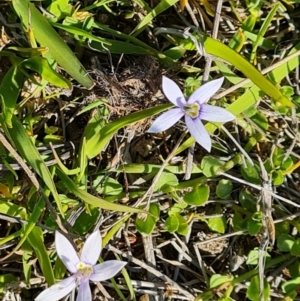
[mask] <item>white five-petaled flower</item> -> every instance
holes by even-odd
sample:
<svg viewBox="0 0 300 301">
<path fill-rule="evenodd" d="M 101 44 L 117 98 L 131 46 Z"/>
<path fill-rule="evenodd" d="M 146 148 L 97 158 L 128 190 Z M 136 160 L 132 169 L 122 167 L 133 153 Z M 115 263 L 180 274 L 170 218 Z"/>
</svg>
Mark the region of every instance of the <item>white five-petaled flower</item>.
<svg viewBox="0 0 300 301">
<path fill-rule="evenodd" d="M 35 301 L 56 301 L 62 298 L 68 294 L 78 285 L 79 285 L 78 293 L 76 301 L 92 301 L 91 290 L 89 284 L 89 280 L 94 281 L 102 281 L 114 277 L 127 263 L 122 261 L 114 260 L 107 261 L 96 265 L 102 249 L 101 244 L 102 244 L 102 240 L 99 230 L 91 234 L 86 241 L 83 247 L 80 258 L 78 256 L 72 245 L 63 235 L 56 231 L 55 236 L 55 242 L 57 253 L 60 258 L 71 274 L 73 275 L 53 285 L 38 295 Z"/>
<path fill-rule="evenodd" d="M 184 116 L 187 127 L 191 134 L 198 143 L 210 153 L 211 147 L 211 140 L 209 135 L 201 121 L 202 119 L 207 121 L 218 122 L 227 122 L 235 119 L 235 116 L 227 110 L 220 107 L 209 105 L 205 103 L 221 88 L 224 78 L 217 79 L 209 82 L 203 85 L 199 88 L 186 100 L 182 92 L 176 83 L 167 77 L 163 76 L 162 88 L 165 95 L 176 107 L 164 113 L 156 119 L 148 131 L 150 133 L 156 133 L 164 131 L 172 126 Z"/>
</svg>

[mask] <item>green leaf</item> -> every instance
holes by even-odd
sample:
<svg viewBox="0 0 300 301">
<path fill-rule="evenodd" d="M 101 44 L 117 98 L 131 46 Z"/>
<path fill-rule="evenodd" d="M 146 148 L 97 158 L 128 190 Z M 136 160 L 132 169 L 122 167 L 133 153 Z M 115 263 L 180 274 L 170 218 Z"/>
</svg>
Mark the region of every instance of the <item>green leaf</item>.
<svg viewBox="0 0 300 301">
<path fill-rule="evenodd" d="M 252 220 L 249 220 L 247 223 L 247 227 L 250 235 L 255 235 L 259 232 L 263 225 L 262 220 L 263 216 L 262 212 L 255 212 L 252 217 Z"/>
<path fill-rule="evenodd" d="M 177 217 L 175 216 L 177 215 L 172 215 L 170 216 L 166 219 L 165 226 L 168 232 L 173 233 L 177 231 L 179 226 L 179 221 Z"/>
<path fill-rule="evenodd" d="M 89 89 L 93 87 L 94 83 L 92 79 L 78 60 L 75 55 L 70 49 L 60 36 L 52 27 L 44 16 L 38 11 L 34 5 L 27 0 L 13 0 L 12 4 L 16 12 L 20 18 L 24 26 L 27 31 L 32 28 L 34 31 L 34 36 L 38 42 L 42 47 L 49 47 L 49 53 L 60 66 L 75 79 L 81 84 L 85 87 Z"/>
<path fill-rule="evenodd" d="M 300 287 L 300 277 L 296 277 L 296 278 L 287 281 L 282 284 L 282 289 L 284 293 L 289 293 L 295 290 L 296 291 L 298 291 Z"/>
<path fill-rule="evenodd" d="M 56 188 L 49 170 L 45 164 L 38 151 L 28 136 L 23 126 L 17 118 L 14 115 L 12 118 L 12 128 L 8 128 L 8 131 L 13 142 L 21 156 L 28 162 L 33 169 L 41 178 L 47 186 L 51 192 L 55 200 L 59 210 L 62 215 L 64 215 L 59 197 Z"/>
<path fill-rule="evenodd" d="M 232 191 L 233 185 L 231 181 L 227 179 L 224 179 L 220 180 L 216 188 L 216 193 L 219 198 L 224 199 L 226 199 L 231 196 L 230 195 Z"/>
<path fill-rule="evenodd" d="M 204 205 L 207 201 L 209 197 L 210 190 L 208 185 L 203 185 L 205 184 L 197 186 L 191 191 L 184 195 L 184 200 L 187 204 L 191 205 L 198 206 Z"/>
<path fill-rule="evenodd" d="M 120 194 L 123 190 L 123 188 L 121 184 L 116 180 L 112 178 L 101 175 L 102 176 L 98 176 L 93 182 L 93 187 L 96 187 L 96 191 L 100 194 L 107 195 L 116 195 Z"/>
<path fill-rule="evenodd" d="M 296 239 L 293 245 L 291 250 L 291 254 L 295 256 L 300 256 L 300 239 Z"/>
<path fill-rule="evenodd" d="M 232 219 L 232 223 L 234 231 L 238 231 L 245 228 L 245 224 L 244 220 L 242 216 L 239 212 L 235 212 Z"/>
<path fill-rule="evenodd" d="M 275 167 L 279 167 L 282 163 L 285 156 L 285 150 L 278 147 L 275 147 L 275 148 L 272 154 L 272 161 Z"/>
<path fill-rule="evenodd" d="M 239 195 L 239 201 L 243 207 L 245 209 L 250 211 L 250 212 L 255 210 L 257 201 L 257 199 L 252 193 L 252 192 L 246 189 L 245 189 L 241 191 Z"/>
<path fill-rule="evenodd" d="M 179 184 L 178 180 L 175 174 L 167 172 L 162 172 L 161 177 L 160 175 L 159 179 L 154 187 L 154 191 L 156 192 L 159 191 L 167 186 L 175 187 L 176 186 Z"/>
<path fill-rule="evenodd" d="M 208 226 L 212 231 L 217 232 L 223 234 L 225 233 L 226 227 L 226 221 L 224 217 L 222 216 L 218 216 L 220 217 L 212 217 L 208 219 Z"/>
<path fill-rule="evenodd" d="M 48 254 L 43 241 L 43 233 L 41 229 L 42 228 L 35 227 L 29 235 L 27 239 L 31 246 L 34 250 L 35 252 L 44 277 L 45 277 L 47 282 L 50 286 L 54 284 L 55 282 L 53 271 Z"/>
<path fill-rule="evenodd" d="M 161 166 L 162 165 L 148 164 L 141 164 L 133 163 L 131 164 L 126 164 L 117 168 L 116 171 L 122 172 L 124 171 L 127 173 L 139 174 L 142 173 L 156 173 L 160 170 Z M 175 174 L 184 174 L 186 169 L 185 170 L 185 165 L 175 166 L 171 165 L 167 165 L 164 169 L 165 172 L 167 172 Z M 200 167 L 195 165 L 192 169 L 192 174 L 198 173 L 202 173 L 202 171 Z"/>
<path fill-rule="evenodd" d="M 210 177 L 217 176 L 224 166 L 225 164 L 224 162 L 212 156 L 206 156 L 202 159 L 201 164 L 201 169 L 203 170 L 203 174 L 207 177 Z"/>
<path fill-rule="evenodd" d="M 299 260 L 297 260 L 293 262 L 288 266 L 288 269 L 290 273 L 291 278 L 295 278 L 300 276 L 300 264 Z"/>
<path fill-rule="evenodd" d="M 270 179 L 271 178 L 274 185 L 277 186 L 282 185 L 284 181 L 284 176 L 282 171 L 280 170 L 273 170 L 270 175 Z"/>
<path fill-rule="evenodd" d="M 180 215 L 181 214 L 176 214 L 176 218 L 177 217 L 179 222 L 179 226 L 177 232 L 181 235 L 186 236 L 188 234 L 189 228 L 188 224 L 185 218 Z"/>
<path fill-rule="evenodd" d="M 0 95 L 2 104 L 2 108 L 4 120 L 8 127 L 12 127 L 11 119 L 14 113 L 14 112 L 19 94 L 23 86 L 24 81 L 24 77 L 23 73 L 19 70 L 17 66 L 12 66 L 4 76 L 1 82 L 0 89 Z"/>
<path fill-rule="evenodd" d="M 157 204 L 151 203 L 153 204 L 150 204 L 149 212 L 153 214 L 152 215 L 148 215 L 146 219 L 145 220 L 138 217 L 136 219 L 135 223 L 137 230 L 141 233 L 147 234 L 151 234 L 155 226 L 156 222 L 159 218 L 160 214 L 160 212 L 158 204 Z"/>
<path fill-rule="evenodd" d="M 180 46 L 175 46 L 177 47 L 173 47 L 165 51 L 164 52 L 165 55 L 175 60 L 178 60 L 179 59 L 185 54 L 186 50 L 184 47 Z"/>
<path fill-rule="evenodd" d="M 127 35 L 117 30 L 113 30 L 113 29 L 98 22 L 94 22 L 94 28 L 97 28 L 119 39 L 126 41 L 126 46 L 123 44 L 121 48 L 117 48 L 118 44 L 121 46 L 119 43 L 115 44 L 114 40 L 106 40 L 113 45 L 107 47 L 112 51 L 116 51 L 117 53 L 121 53 L 123 47 L 127 51 L 129 50 L 131 44 L 133 44 L 133 49 L 136 49 L 138 52 L 143 51 L 143 53 L 146 51 L 148 55 L 151 55 L 157 58 L 161 63 L 178 71 L 182 69 L 182 66 L 174 60 L 153 48 L 152 47 L 131 35 Z M 97 42 L 92 42 L 91 44 L 93 47 L 93 43 Z M 134 46 L 139 46 L 137 47 Z"/>
<path fill-rule="evenodd" d="M 153 108 L 147 109 L 127 115 L 116 120 L 104 126 L 99 129 L 96 124 L 92 133 L 90 129 L 90 131 L 83 134 L 86 138 L 86 154 L 90 159 L 98 155 L 103 149 L 117 131 L 123 127 L 146 118 L 157 114 L 167 109 L 172 107 L 171 103 L 170 104 L 157 106 Z"/>
<path fill-rule="evenodd" d="M 56 258 L 55 265 L 53 270 L 55 278 L 56 279 L 60 279 L 64 278 L 64 276 L 66 272 L 66 268 L 65 266 L 59 257 L 58 255 Z"/>
<path fill-rule="evenodd" d="M 223 43 L 208 37 L 204 37 L 204 47 L 207 53 L 214 55 L 223 59 L 230 63 L 242 72 L 244 73 L 247 78 L 251 79 L 251 81 L 265 93 L 274 99 L 273 100 L 282 104 L 289 107 L 294 107 L 294 104 L 282 94 L 278 88 L 269 80 L 256 69 L 256 68 L 240 55 Z"/>
<path fill-rule="evenodd" d="M 176 215 L 184 210 L 188 205 L 187 203 L 183 202 L 178 202 L 180 203 L 176 203 L 169 209 L 168 214 L 169 216 Z"/>
<path fill-rule="evenodd" d="M 260 251 L 256 249 L 255 250 L 251 250 L 248 255 L 246 263 L 248 265 L 258 265 L 259 261 L 259 257 L 261 256 L 265 256 L 267 258 L 265 259 L 270 259 L 272 257 L 265 251 Z"/>
<path fill-rule="evenodd" d="M 85 30 L 74 26 L 69 25 L 65 25 L 57 23 L 52 23 L 53 26 L 66 31 L 67 32 L 72 34 L 77 35 L 84 38 L 84 39 L 88 39 L 92 41 L 96 41 L 96 42 L 104 44 L 109 46 L 110 45 L 110 41 L 109 43 L 108 40 L 92 35 L 92 34 Z"/>
<path fill-rule="evenodd" d="M 122 53 L 126 54 L 145 55 L 149 55 L 149 51 L 146 49 L 142 47 L 128 43 L 130 42 L 117 41 L 106 39 L 108 40 L 106 41 L 110 43 L 110 45 L 103 45 L 103 43 L 101 43 L 94 41 L 90 43 L 91 48 L 94 48 L 102 52 L 107 51 L 107 50 L 112 53 L 117 54 L 122 54 Z"/>
<path fill-rule="evenodd" d="M 290 222 L 288 221 L 282 221 L 284 222 L 276 223 L 275 226 L 275 232 L 277 237 L 278 237 L 282 234 L 286 234 L 290 233 Z"/>
<path fill-rule="evenodd" d="M 294 164 L 293 159 L 290 157 L 288 157 L 285 161 L 284 160 L 280 166 L 280 169 L 283 171 L 287 170 L 293 166 Z"/>
<path fill-rule="evenodd" d="M 75 224 L 73 225 L 72 230 L 80 235 L 84 235 L 89 232 L 88 231 L 92 229 L 92 228 L 99 219 L 100 214 L 101 212 L 98 207 L 89 206 L 89 212 L 85 211 L 84 210 L 76 220 Z"/>
<path fill-rule="evenodd" d="M 19 281 L 18 280 L 14 275 L 9 273 L 10 274 L 6 274 L 0 275 L 0 294 L 3 294 L 3 290 L 4 286 L 13 282 Z"/>
<path fill-rule="evenodd" d="M 247 296 L 250 300 L 255 301 L 260 300 L 261 296 L 260 288 L 259 277 L 258 275 L 255 276 L 251 278 L 250 284 L 247 290 Z M 264 280 L 263 287 L 263 292 L 264 300 L 268 300 L 270 296 L 270 286 L 266 278 L 264 276 L 263 278 L 263 282 Z"/>
<path fill-rule="evenodd" d="M 234 278 L 235 277 L 231 275 L 227 275 L 215 274 L 210 278 L 210 283 L 209 287 L 212 289 L 217 288 L 224 284 L 225 283 L 232 282 L 232 281 Z"/>
<path fill-rule="evenodd" d="M 263 23 L 260 27 L 259 32 L 258 32 L 256 41 L 253 43 L 252 47 L 253 47 L 252 51 L 250 55 L 250 61 L 252 64 L 255 59 L 258 46 L 260 45 L 263 39 L 263 37 L 267 31 L 268 28 L 273 19 L 274 16 L 278 9 L 280 5 L 280 3 L 275 3 L 277 4 L 273 5 L 267 16 L 264 18 L 264 22 Z"/>
<path fill-rule="evenodd" d="M 295 239 L 291 236 L 288 234 L 281 234 L 277 239 L 277 246 L 279 250 L 279 251 L 284 252 L 290 252 L 292 249 L 293 245 L 295 241 Z"/>
<path fill-rule="evenodd" d="M 220 301 L 235 301 L 235 300 L 228 296 L 224 296 L 219 299 L 217 300 Z"/>
<path fill-rule="evenodd" d="M 131 34 L 132 35 L 135 37 L 140 34 L 151 21 L 154 18 L 164 11 L 172 6 L 180 0 L 161 0 L 156 7 L 150 11 L 136 27 Z"/>
<path fill-rule="evenodd" d="M 85 202 L 95 207 L 96 207 L 108 210 L 124 212 L 135 213 L 148 213 L 146 211 L 131 207 L 112 203 L 96 197 L 83 190 L 79 189 L 79 187 L 67 176 L 58 168 L 57 167 L 56 172 L 56 173 L 60 179 L 61 179 L 63 184 L 68 190 L 81 199 Z"/>
<path fill-rule="evenodd" d="M 269 124 L 268 120 L 265 115 L 261 112 L 258 111 L 256 114 L 251 117 L 251 120 L 260 128 L 265 131 L 269 130 L 268 129 Z"/>
<path fill-rule="evenodd" d="M 246 161 L 246 166 L 243 164 L 241 167 L 241 173 L 245 180 L 249 181 L 250 183 L 259 184 L 260 184 L 260 178 L 259 174 L 257 170 L 250 162 Z"/>
<path fill-rule="evenodd" d="M 56 16 L 53 18 L 52 16 L 50 21 L 55 22 L 67 16 L 69 16 L 73 13 L 74 9 L 72 5 L 68 3 L 70 1 L 68 0 L 55 0 L 54 2 L 53 0 L 47 8 L 47 10 L 51 15 Z"/>
<path fill-rule="evenodd" d="M 24 224 L 22 227 L 22 229 L 20 237 L 21 237 L 16 246 L 13 248 L 12 253 L 14 253 L 18 251 L 23 244 L 28 238 L 28 237 L 33 230 L 41 215 L 44 210 L 45 206 L 45 203 L 43 199 L 41 198 L 40 198 L 34 207 L 33 211 L 28 220 L 28 223 Z"/>
<path fill-rule="evenodd" d="M 27 59 L 23 61 L 20 65 L 21 66 L 34 71 L 38 73 L 46 80 L 50 83 L 56 86 L 64 88 L 71 88 L 71 83 L 67 80 L 64 78 L 54 70 L 52 68 L 49 63 L 47 59 L 43 57 L 39 57 L 35 56 L 37 57 L 32 57 Z"/>
<path fill-rule="evenodd" d="M 208 226 L 211 230 L 222 234 L 225 233 L 226 227 L 226 220 L 224 216 L 222 214 L 222 210 L 220 206 L 217 206 L 216 210 L 213 213 L 220 216 L 214 217 L 210 217 L 207 222 Z"/>
</svg>

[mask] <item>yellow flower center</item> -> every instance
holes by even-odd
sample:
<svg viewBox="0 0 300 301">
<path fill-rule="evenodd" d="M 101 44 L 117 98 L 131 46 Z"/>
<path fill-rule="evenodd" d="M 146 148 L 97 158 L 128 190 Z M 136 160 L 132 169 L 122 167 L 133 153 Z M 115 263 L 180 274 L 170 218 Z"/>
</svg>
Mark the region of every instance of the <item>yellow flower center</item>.
<svg viewBox="0 0 300 301">
<path fill-rule="evenodd" d="M 193 118 L 197 118 L 199 115 L 200 105 L 196 103 L 192 103 L 194 104 L 188 104 L 184 106 L 183 107 L 183 112 Z"/>
<path fill-rule="evenodd" d="M 93 269 L 92 266 L 86 264 L 82 262 L 79 262 L 76 267 L 77 267 L 77 275 L 80 276 L 85 277 L 89 277 L 92 273 Z"/>
</svg>

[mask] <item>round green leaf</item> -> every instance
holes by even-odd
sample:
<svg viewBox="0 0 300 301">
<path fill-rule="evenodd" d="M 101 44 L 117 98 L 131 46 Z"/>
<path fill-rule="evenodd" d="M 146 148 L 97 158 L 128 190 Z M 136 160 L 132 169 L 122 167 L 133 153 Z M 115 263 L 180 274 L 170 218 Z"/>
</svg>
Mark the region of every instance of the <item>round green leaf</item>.
<svg viewBox="0 0 300 301">
<path fill-rule="evenodd" d="M 287 234 L 281 234 L 277 239 L 277 245 L 278 249 L 282 252 L 290 252 L 294 244 L 295 240 L 293 237 Z"/>
<path fill-rule="evenodd" d="M 177 217 L 174 215 L 168 217 L 165 223 L 166 228 L 168 232 L 173 233 L 178 230 L 179 225 L 179 221 Z"/>
<path fill-rule="evenodd" d="M 222 161 L 214 157 L 210 156 L 206 156 L 202 159 L 201 164 L 201 169 L 203 170 L 203 174 L 207 177 L 211 177 L 216 176 L 220 173 L 220 170 L 222 173 L 222 167 L 224 167 L 225 163 Z"/>
<path fill-rule="evenodd" d="M 233 187 L 233 185 L 231 181 L 227 179 L 223 179 L 221 180 L 220 180 L 216 188 L 216 193 L 219 198 L 225 199 L 229 197 Z"/>
<path fill-rule="evenodd" d="M 164 187 L 169 186 L 173 187 L 178 185 L 179 183 L 177 178 L 175 174 L 167 172 L 163 172 L 159 178 L 159 180 L 154 187 L 154 191 L 159 191 Z"/>
<path fill-rule="evenodd" d="M 244 179 L 252 183 L 256 184 L 260 184 L 260 177 L 256 168 L 247 161 L 246 164 L 246 166 L 244 166 L 244 163 L 241 167 L 241 172 Z"/>
<path fill-rule="evenodd" d="M 300 239 L 297 239 L 294 243 L 291 250 L 291 254 L 295 256 L 299 256 L 300 254 Z"/>
<path fill-rule="evenodd" d="M 299 260 L 297 260 L 293 262 L 288 266 L 289 273 L 290 271 L 291 278 L 295 278 L 300 276 L 300 264 Z"/>
<path fill-rule="evenodd" d="M 247 190 L 242 190 L 239 195 L 239 201 L 243 207 L 245 209 L 251 211 L 255 210 L 256 206 L 257 199 L 256 198 L 250 191 L 246 189 Z"/>
<path fill-rule="evenodd" d="M 182 215 L 177 214 L 176 217 L 177 217 L 179 222 L 179 226 L 177 232 L 182 235 L 184 236 L 187 235 L 189 228 L 188 229 L 188 224 L 184 217 L 180 216 Z"/>
<path fill-rule="evenodd" d="M 271 178 L 273 182 L 273 184 L 277 186 L 283 184 L 284 180 L 284 178 L 283 174 L 281 170 L 273 170 L 271 173 Z"/>
<path fill-rule="evenodd" d="M 247 226 L 249 234 L 253 236 L 257 234 L 260 230 L 262 226 L 263 225 L 261 221 L 259 221 L 251 220 L 247 222 Z"/>
<path fill-rule="evenodd" d="M 234 231 L 238 231 L 245 228 L 245 222 L 242 216 L 239 212 L 235 212 L 232 219 L 232 223 Z"/>
<path fill-rule="evenodd" d="M 288 281 L 284 282 L 282 286 L 282 289 L 284 293 L 289 293 L 294 290 L 298 290 L 300 286 L 300 277 L 297 277 L 293 279 Z"/>
<path fill-rule="evenodd" d="M 160 214 L 159 206 L 156 204 L 152 203 L 150 206 L 149 211 L 152 215 L 147 215 L 146 219 L 142 219 L 138 217 L 136 219 L 135 223 L 137 230 L 141 233 L 147 234 L 151 234 L 155 226 L 156 222 L 159 218 Z"/>
<path fill-rule="evenodd" d="M 247 296 L 250 300 L 255 301 L 260 300 L 261 296 L 260 288 L 259 277 L 258 276 L 254 276 L 251 280 L 250 284 L 247 290 Z M 265 277 L 264 278 L 264 286 L 263 290 L 264 300 L 268 300 L 270 295 L 270 286 Z"/>
<path fill-rule="evenodd" d="M 222 216 L 217 216 L 219 217 L 215 217 L 209 218 L 208 222 L 208 226 L 212 231 L 217 232 L 223 234 L 225 233 L 226 225 L 226 221 L 224 217 Z"/>
<path fill-rule="evenodd" d="M 194 188 L 191 192 L 187 193 L 184 197 L 184 200 L 187 204 L 196 206 L 200 206 L 206 203 L 209 197 L 210 190 L 208 185 L 204 184 L 206 185 L 201 185 Z"/>
</svg>

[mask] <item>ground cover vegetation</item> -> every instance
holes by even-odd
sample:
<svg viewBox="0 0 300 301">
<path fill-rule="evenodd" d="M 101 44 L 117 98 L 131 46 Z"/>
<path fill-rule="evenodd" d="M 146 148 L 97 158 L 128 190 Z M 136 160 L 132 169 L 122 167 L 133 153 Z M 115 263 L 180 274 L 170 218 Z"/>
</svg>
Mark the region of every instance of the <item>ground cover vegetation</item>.
<svg viewBox="0 0 300 301">
<path fill-rule="evenodd" d="M 1 102 L 0 125 L 0 222 L 0 299 L 5 300 L 75 300 L 80 301 L 103 300 L 299 300 L 300 278 L 300 180 L 299 103 L 300 4 L 298 0 L 185 0 L 82 0 L 46 0 L 42 1 L 13 0 L 0 2 L 0 96 Z"/>
</svg>

